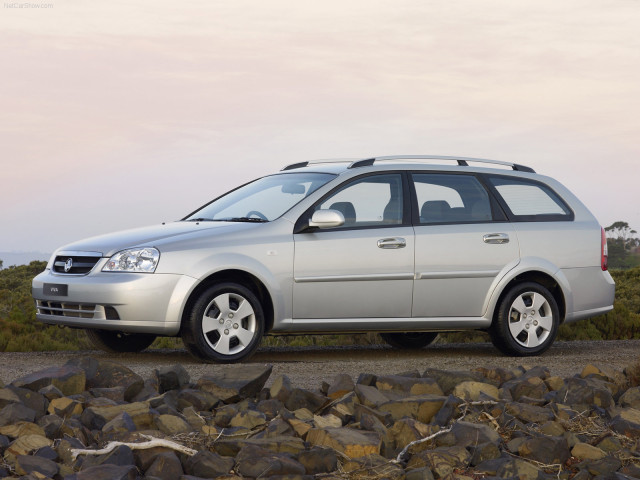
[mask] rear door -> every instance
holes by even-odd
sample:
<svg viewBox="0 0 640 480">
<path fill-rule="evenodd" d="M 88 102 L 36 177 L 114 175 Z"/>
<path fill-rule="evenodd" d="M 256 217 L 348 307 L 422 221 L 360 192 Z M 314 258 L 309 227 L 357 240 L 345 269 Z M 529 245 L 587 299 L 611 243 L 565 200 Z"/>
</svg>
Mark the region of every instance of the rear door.
<svg viewBox="0 0 640 480">
<path fill-rule="evenodd" d="M 411 177 L 415 192 L 414 221 L 416 237 L 415 276 L 412 317 L 481 317 L 484 313 L 484 304 L 495 278 L 509 265 L 516 265 L 519 259 L 519 248 L 516 232 L 479 179 L 473 174 L 414 172 Z"/>
</svg>

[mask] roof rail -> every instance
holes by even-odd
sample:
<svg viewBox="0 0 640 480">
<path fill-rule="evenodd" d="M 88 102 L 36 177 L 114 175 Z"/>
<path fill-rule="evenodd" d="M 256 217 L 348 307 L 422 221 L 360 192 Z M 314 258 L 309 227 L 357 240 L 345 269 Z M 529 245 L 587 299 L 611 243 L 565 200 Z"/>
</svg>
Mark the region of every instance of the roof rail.
<svg viewBox="0 0 640 480">
<path fill-rule="evenodd" d="M 348 169 L 370 166 L 379 161 L 408 160 L 439 160 L 456 161 L 461 166 L 468 166 L 468 162 L 493 164 L 511 167 L 513 170 L 534 173 L 536 172 L 530 167 L 510 162 L 468 157 L 445 156 L 431 155 L 398 155 L 394 156 L 382 156 L 369 158 L 353 162 L 348 168 Z"/>
<path fill-rule="evenodd" d="M 306 161 L 290 164 L 281 169 L 281 171 L 291 170 L 305 167 L 309 165 L 322 164 L 343 163 L 347 163 L 351 164 L 358 160 L 354 158 L 336 158 L 334 159 L 317 159 L 319 160 Z"/>
</svg>

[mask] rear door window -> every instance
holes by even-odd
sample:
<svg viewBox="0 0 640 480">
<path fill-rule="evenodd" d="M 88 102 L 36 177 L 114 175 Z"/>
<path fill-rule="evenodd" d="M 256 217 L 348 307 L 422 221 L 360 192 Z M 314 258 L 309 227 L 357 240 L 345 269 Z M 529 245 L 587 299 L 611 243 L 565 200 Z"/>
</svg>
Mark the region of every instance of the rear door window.
<svg viewBox="0 0 640 480">
<path fill-rule="evenodd" d="M 419 224 L 465 223 L 488 222 L 493 220 L 492 206 L 488 192 L 474 175 L 461 175 L 433 173 L 414 173 L 412 176 L 417 202 Z"/>
</svg>

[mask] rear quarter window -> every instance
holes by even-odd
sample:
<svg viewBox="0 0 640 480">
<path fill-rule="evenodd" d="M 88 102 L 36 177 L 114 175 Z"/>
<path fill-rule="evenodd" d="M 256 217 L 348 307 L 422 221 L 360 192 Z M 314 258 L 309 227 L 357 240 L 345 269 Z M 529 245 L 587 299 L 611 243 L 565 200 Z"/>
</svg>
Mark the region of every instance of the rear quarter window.
<svg viewBox="0 0 640 480">
<path fill-rule="evenodd" d="M 489 182 L 511 221 L 568 221 L 573 220 L 574 216 L 573 212 L 563 199 L 547 185 L 537 181 L 507 177 L 489 176 Z"/>
</svg>

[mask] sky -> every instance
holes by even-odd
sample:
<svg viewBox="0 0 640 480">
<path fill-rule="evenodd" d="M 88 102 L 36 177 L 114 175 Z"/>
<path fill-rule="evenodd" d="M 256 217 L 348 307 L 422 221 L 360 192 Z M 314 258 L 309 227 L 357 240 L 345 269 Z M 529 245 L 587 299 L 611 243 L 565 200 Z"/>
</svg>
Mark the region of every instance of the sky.
<svg viewBox="0 0 640 480">
<path fill-rule="evenodd" d="M 320 158 L 413 154 L 455 155 L 496 159 L 527 165 L 564 183 L 588 206 L 604 227 L 621 219 L 640 231 L 640 34 L 640 0 L 541 0 L 534 2 L 515 0 L 397 0 L 250 1 L 246 0 L 139 1 L 45 0 L 41 3 L 8 1 L 0 5 L 0 139 L 2 166 L 0 177 L 0 252 L 35 251 L 49 254 L 61 245 L 90 236 L 177 219 L 231 188 L 295 162 Z"/>
</svg>

